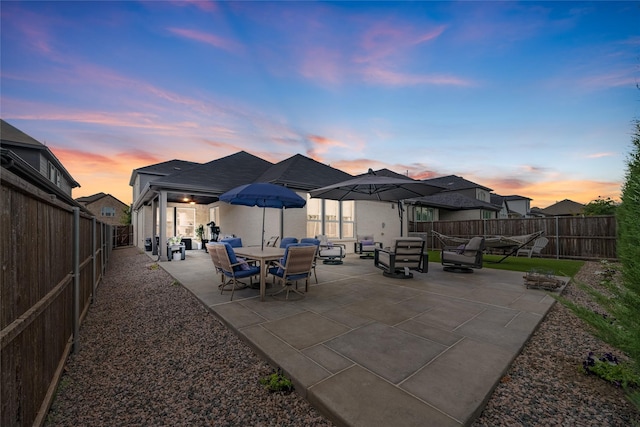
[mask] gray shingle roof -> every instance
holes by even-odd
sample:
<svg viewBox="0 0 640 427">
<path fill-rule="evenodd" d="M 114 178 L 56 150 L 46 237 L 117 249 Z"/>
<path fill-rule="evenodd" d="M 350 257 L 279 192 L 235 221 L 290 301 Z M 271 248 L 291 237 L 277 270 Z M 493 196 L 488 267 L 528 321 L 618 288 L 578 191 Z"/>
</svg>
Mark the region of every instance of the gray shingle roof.
<svg viewBox="0 0 640 427">
<path fill-rule="evenodd" d="M 167 175 L 152 181 L 152 185 L 165 186 L 171 188 L 178 188 L 185 191 L 198 190 L 221 194 L 237 186 L 253 182 L 274 164 L 243 151 L 234 154 Z"/>
<path fill-rule="evenodd" d="M 85 196 L 76 198 L 76 202 L 77 201 L 81 203 L 92 203 L 102 198 L 107 196 L 107 194 L 106 194 L 102 192 L 89 196 Z"/>
<path fill-rule="evenodd" d="M 272 166 L 256 179 L 257 182 L 268 182 L 287 186 L 294 189 L 305 190 L 310 190 L 323 187 L 329 185 L 349 179 L 353 177 L 347 173 L 316 161 L 300 154 L 297 154 Z"/>
<path fill-rule="evenodd" d="M 467 180 L 461 177 L 454 175 L 449 175 L 441 177 L 422 180 L 425 182 L 435 184 L 445 188 L 444 192 L 445 191 L 450 191 L 463 190 L 475 188 L 480 188 L 489 191 L 493 190 L 492 189 Z"/>
<path fill-rule="evenodd" d="M 410 201 L 408 202 L 417 204 L 447 209 L 460 210 L 483 209 L 495 211 L 499 211 L 501 207 L 485 202 L 457 193 L 443 192 L 428 196 L 408 200 Z"/>
<path fill-rule="evenodd" d="M 199 163 L 175 159 L 147 166 L 133 170 L 130 180 L 129 185 L 134 186 L 136 175 L 141 172 L 150 175 L 165 176 L 177 172 L 190 169 L 201 164 Z"/>
<path fill-rule="evenodd" d="M 585 205 L 566 199 L 540 210 L 544 215 L 553 216 L 578 215 L 581 214 Z"/>
</svg>

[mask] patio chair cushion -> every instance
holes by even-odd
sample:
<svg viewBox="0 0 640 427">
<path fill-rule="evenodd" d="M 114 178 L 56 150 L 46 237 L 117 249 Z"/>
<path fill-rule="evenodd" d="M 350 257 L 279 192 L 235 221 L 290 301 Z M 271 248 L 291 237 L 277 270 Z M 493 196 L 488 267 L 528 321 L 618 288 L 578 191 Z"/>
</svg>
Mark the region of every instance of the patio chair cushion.
<svg viewBox="0 0 640 427">
<path fill-rule="evenodd" d="M 236 256 L 232 246 L 227 242 L 218 242 L 223 245 L 224 245 L 229 258 L 230 263 L 232 264 L 236 264 L 240 262 L 241 262 Z M 246 271 L 250 271 L 251 269 L 252 268 L 246 269 L 242 267 L 244 266 L 240 265 L 233 266 L 234 272 Z M 244 264 L 248 265 L 246 262 Z"/>
<path fill-rule="evenodd" d="M 242 241 L 240 237 L 234 237 L 230 238 L 227 238 L 221 239 L 220 243 L 221 242 L 225 242 L 229 244 L 230 244 L 231 247 L 242 247 Z"/>
<path fill-rule="evenodd" d="M 285 237 L 281 240 L 280 247 L 281 248 L 285 248 L 290 244 L 294 244 L 298 243 L 298 239 L 294 237 Z"/>
<path fill-rule="evenodd" d="M 286 266 L 287 257 L 288 257 L 290 247 L 311 246 L 316 246 L 312 243 L 304 242 L 306 243 L 292 243 L 288 245 L 283 257 L 279 261 L 279 265 Z M 269 273 L 277 276 L 282 277 L 284 273 L 284 269 L 279 266 L 275 267 L 271 267 L 268 271 Z M 299 280 L 307 277 L 307 273 L 303 274 L 295 275 L 289 277 L 290 280 Z"/>
</svg>

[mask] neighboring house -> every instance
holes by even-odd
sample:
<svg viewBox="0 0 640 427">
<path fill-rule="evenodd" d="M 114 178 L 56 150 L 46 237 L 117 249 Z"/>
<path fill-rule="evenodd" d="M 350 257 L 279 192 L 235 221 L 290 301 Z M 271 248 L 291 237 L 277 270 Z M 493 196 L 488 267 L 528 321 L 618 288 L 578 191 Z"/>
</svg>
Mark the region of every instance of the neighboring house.
<svg viewBox="0 0 640 427">
<path fill-rule="evenodd" d="M 549 207 L 540 210 L 541 213 L 546 216 L 577 216 L 581 215 L 585 205 L 566 199 L 549 206 Z"/>
<path fill-rule="evenodd" d="M 501 196 L 491 192 L 490 196 L 490 200 L 491 204 L 495 205 L 495 206 L 500 208 L 500 211 L 497 212 L 497 218 L 502 219 L 509 218 L 509 210 L 505 196 Z"/>
<path fill-rule="evenodd" d="M 103 223 L 115 226 L 122 225 L 122 220 L 128 205 L 111 195 L 100 192 L 91 196 L 77 198 L 76 201 L 84 206 Z"/>
<path fill-rule="evenodd" d="M 444 220 L 487 219 L 497 218 L 502 206 L 493 205 L 491 201 L 491 189 L 455 175 L 449 175 L 442 177 L 422 180 L 424 182 L 445 188 L 442 192 L 429 196 L 412 199 L 406 202 L 413 205 L 413 209 L 409 210 L 410 221 L 426 222 Z"/>
<path fill-rule="evenodd" d="M 530 203 L 531 199 L 529 198 L 517 195 L 511 195 L 507 196 L 501 196 L 506 204 L 509 218 L 523 218 L 530 217 L 530 210 L 531 212 Z"/>
<path fill-rule="evenodd" d="M 48 147 L 0 118 L 0 152 L 2 159 L 2 168 L 13 173 L 21 178 L 70 205 L 81 207 L 72 197 L 72 189 L 80 186 Z"/>
</svg>

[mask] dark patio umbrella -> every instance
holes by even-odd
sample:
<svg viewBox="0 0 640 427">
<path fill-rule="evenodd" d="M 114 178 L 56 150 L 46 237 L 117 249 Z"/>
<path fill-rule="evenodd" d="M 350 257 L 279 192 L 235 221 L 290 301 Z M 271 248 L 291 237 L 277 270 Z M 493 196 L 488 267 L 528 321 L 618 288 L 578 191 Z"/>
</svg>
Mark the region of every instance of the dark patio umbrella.
<svg viewBox="0 0 640 427">
<path fill-rule="evenodd" d="M 264 238 L 265 208 L 303 208 L 306 204 L 306 200 L 301 197 L 293 191 L 283 186 L 267 183 L 253 183 L 240 186 L 232 189 L 220 195 L 219 200 L 235 205 L 258 206 L 263 208 L 262 239 L 262 250 L 264 247 Z"/>
<path fill-rule="evenodd" d="M 402 200 L 431 195 L 440 192 L 444 188 L 415 180 L 377 175 L 370 168 L 368 173 L 345 181 L 313 190 L 310 193 L 311 197 L 335 200 L 362 200 L 385 201 L 394 201 L 398 203 L 401 226 L 401 234 L 403 219 L 402 214 L 403 210 L 402 205 Z"/>
</svg>

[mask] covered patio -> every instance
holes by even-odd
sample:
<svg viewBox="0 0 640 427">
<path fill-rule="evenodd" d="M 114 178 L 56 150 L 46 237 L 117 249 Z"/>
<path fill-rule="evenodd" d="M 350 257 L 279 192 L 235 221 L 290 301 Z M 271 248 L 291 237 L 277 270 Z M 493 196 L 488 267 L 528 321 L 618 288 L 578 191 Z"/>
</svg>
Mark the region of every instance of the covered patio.
<svg viewBox="0 0 640 427">
<path fill-rule="evenodd" d="M 527 289 L 523 284 L 523 273 L 484 268 L 466 276 L 444 272 L 439 264 L 431 263 L 428 273 L 415 273 L 411 280 L 388 279 L 371 262 L 350 254 L 342 265 L 317 265 L 318 284 L 312 279 L 309 291 L 302 300 L 285 301 L 269 297 L 260 303 L 259 290 L 249 288 L 236 292 L 232 303 L 227 292 L 221 296 L 218 288 L 219 278 L 214 272 L 209 255 L 203 251 L 188 251 L 186 260 L 181 262 L 160 262 L 161 266 L 190 291 L 229 327 L 275 367 L 280 367 L 294 383 L 296 390 L 337 425 L 360 426 L 415 425 L 460 426 L 470 424 L 481 411 L 496 385 L 555 300 L 542 290 Z"/>
</svg>

